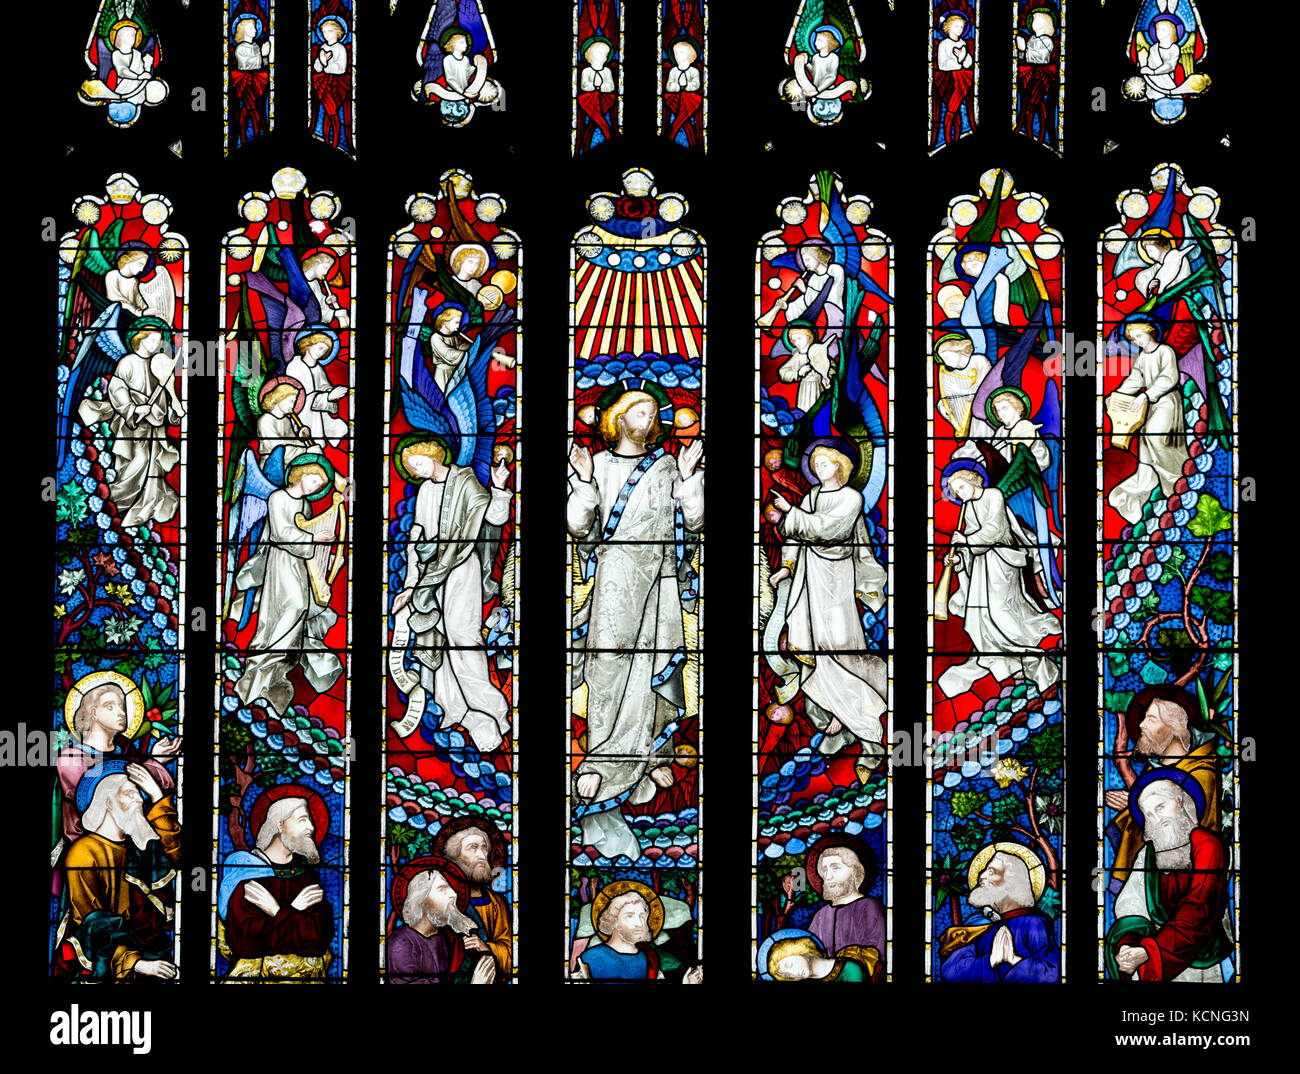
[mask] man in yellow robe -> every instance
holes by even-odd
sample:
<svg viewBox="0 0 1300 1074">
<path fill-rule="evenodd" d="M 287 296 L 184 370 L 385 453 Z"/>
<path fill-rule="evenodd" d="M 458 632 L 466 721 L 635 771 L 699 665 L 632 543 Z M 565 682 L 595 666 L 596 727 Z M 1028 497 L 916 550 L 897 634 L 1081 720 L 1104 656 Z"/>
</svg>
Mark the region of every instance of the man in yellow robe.
<svg viewBox="0 0 1300 1074">
<path fill-rule="evenodd" d="M 464 939 L 465 951 L 490 953 L 496 963 L 496 983 L 509 983 L 512 972 L 512 915 L 510 901 L 490 888 L 494 874 L 505 867 L 505 840 L 489 822 L 468 817 L 448 822 L 440 831 L 434 847 L 434 855 L 447 858 L 457 865 L 471 884 L 468 914 L 478 927 Z"/>
<path fill-rule="evenodd" d="M 1135 753 L 1149 759 L 1152 764 L 1167 766 L 1192 776 L 1200 786 L 1204 795 L 1205 807 L 1199 822 L 1201 827 L 1217 832 L 1220 824 L 1221 772 L 1214 736 L 1194 746 L 1192 729 L 1189 725 L 1190 713 L 1199 711 L 1199 705 L 1191 695 L 1179 688 L 1165 686 L 1143 690 L 1136 695 L 1125 714 L 1129 737 Z M 1135 821 L 1129 809 L 1129 790 L 1107 790 L 1105 800 L 1107 807 L 1118 811 L 1107 827 L 1107 834 L 1116 851 L 1110 882 L 1114 891 L 1123 885 L 1145 839 L 1140 825 Z"/>
<path fill-rule="evenodd" d="M 55 968 L 56 976 L 79 975 L 125 982 L 140 977 L 171 979 L 176 976 L 167 888 L 181 859 L 181 833 L 173 796 L 165 795 L 152 773 L 141 764 L 130 763 L 99 776 L 88 776 L 89 787 L 79 789 L 84 834 L 71 844 L 65 862 L 70 909 L 62 927 Z"/>
</svg>

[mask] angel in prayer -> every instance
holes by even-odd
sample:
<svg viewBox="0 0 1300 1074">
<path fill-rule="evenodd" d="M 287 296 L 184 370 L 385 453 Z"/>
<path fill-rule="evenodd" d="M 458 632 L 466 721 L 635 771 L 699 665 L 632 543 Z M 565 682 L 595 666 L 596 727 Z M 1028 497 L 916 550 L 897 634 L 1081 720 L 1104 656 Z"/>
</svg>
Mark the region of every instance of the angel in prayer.
<svg viewBox="0 0 1300 1074">
<path fill-rule="evenodd" d="M 96 77 L 83 81 L 78 94 L 84 104 L 107 104 L 109 121 L 118 126 L 130 126 L 138 119 L 143 107 L 161 105 L 169 95 L 168 84 L 156 76 L 154 68 L 162 54 L 143 3 L 127 5 L 123 0 L 107 0 L 100 10 L 95 33 L 91 37 L 87 57 L 88 63 Z M 127 8 L 134 17 L 121 17 Z"/>
<path fill-rule="evenodd" d="M 943 563 L 954 568 L 960 588 L 948 600 L 950 611 L 963 618 L 963 628 L 972 642 L 972 655 L 964 662 L 947 668 L 937 682 L 947 697 L 958 697 L 990 673 L 999 683 L 1025 679 L 1032 680 L 1043 693 L 1060 680 L 1060 665 L 1041 645 L 1047 639 L 1061 634 L 1061 622 L 1032 599 L 1026 577 L 1041 573 L 1042 568 L 1035 557 L 1036 541 L 1008 506 L 1004 492 L 991 482 L 983 464 L 958 458 L 945 467 L 941 479 L 945 497 L 963 506 L 957 531 L 951 535 L 951 547 Z"/>
<path fill-rule="evenodd" d="M 1050 8 L 1037 8 L 1030 13 L 1026 28 L 1019 31 L 1015 39 L 1018 67 L 1017 129 L 1048 146 L 1055 139 L 1055 131 L 1049 128 L 1049 118 L 1055 109 L 1053 99 L 1058 87 L 1058 66 L 1056 61 L 1055 14 Z"/>
<path fill-rule="evenodd" d="M 611 138 L 614 132 L 617 92 L 615 75 L 609 64 L 613 49 L 612 42 L 598 35 L 583 43 L 581 54 L 585 62 L 579 73 L 578 112 L 578 152 L 591 148 Z"/>
<path fill-rule="evenodd" d="M 339 354 L 340 342 L 336 333 L 324 325 L 312 325 L 295 336 L 293 359 L 288 363 L 287 376 L 300 383 L 307 392 L 302 417 L 303 429 L 321 449 L 327 444 L 337 447 L 348 432 L 348 423 L 338 418 L 339 402 L 349 394 L 347 385 L 334 386 L 325 367 Z"/>
<path fill-rule="evenodd" d="M 777 636 L 783 619 L 787 633 L 785 651 L 797 664 L 796 677 L 810 721 L 824 734 L 819 750 L 834 755 L 855 740 L 861 743 L 864 761 L 879 762 L 885 753 L 882 717 L 886 709 L 887 672 L 884 660 L 870 652 L 857 601 L 876 612 L 885 606 L 887 574 L 873 555 L 863 513 L 863 494 L 848 484 L 857 464 L 843 449 L 820 443 L 809 452 L 808 466 L 818 481 L 797 507 L 777 492 L 772 503 L 783 516 L 777 527 L 785 540 L 781 550 L 781 567 L 770 576 L 769 583 L 776 591 Z"/>
<path fill-rule="evenodd" d="M 1127 401 L 1145 401 L 1145 416 L 1134 439 L 1137 443 L 1137 468 L 1129 477 L 1111 490 L 1107 500 L 1127 522 L 1136 523 L 1142 519 L 1143 506 L 1157 487 L 1163 497 L 1171 496 L 1190 456 L 1181 389 L 1182 377 L 1177 356 L 1172 347 L 1162 341 L 1160 330 L 1154 323 L 1131 319 L 1123 328 L 1124 337 L 1137 352 L 1132 359 L 1129 373 L 1114 391 Z"/>
<path fill-rule="evenodd" d="M 418 486 L 410 531 L 405 544 L 406 571 L 403 585 L 392 604 L 395 649 L 400 638 L 409 638 L 409 657 L 417 665 L 418 677 L 413 683 L 404 668 L 398 684 L 410 698 L 403 727 L 416 723 L 427 706 L 444 728 L 459 725 L 482 753 L 499 748 L 510 725 L 509 702 L 490 678 L 484 628 L 485 587 L 495 589 L 490 580 L 503 526 L 509 521 L 512 496 L 506 487 L 510 470 L 505 453 L 498 453 L 490 475 L 490 487 L 484 488 L 471 468 L 450 464 L 448 448 L 438 438 L 417 432 L 405 438 L 398 450 L 398 471 L 410 484 Z"/>
<path fill-rule="evenodd" d="M 700 146 L 703 136 L 703 86 L 701 70 L 698 64 L 699 46 L 690 36 L 681 35 L 671 43 L 672 62 L 665 65 L 664 102 L 666 109 L 667 134 L 670 139 L 688 148 Z"/>
<path fill-rule="evenodd" d="M 934 84 L 937 110 L 934 134 L 935 146 L 953 144 L 961 138 L 965 130 L 973 132 L 975 124 L 974 84 L 975 80 L 974 59 L 967 36 L 969 20 L 963 13 L 953 12 L 942 19 L 934 56 Z"/>
<path fill-rule="evenodd" d="M 1184 97 L 1202 94 L 1210 87 L 1210 77 L 1195 70 L 1195 65 L 1206 53 L 1206 39 L 1199 14 L 1192 0 L 1143 0 L 1130 42 L 1130 56 L 1140 72 L 1124 83 L 1124 94 L 1131 99 L 1152 101 L 1154 116 L 1161 122 L 1170 123 L 1180 120 L 1185 112 Z"/>
<path fill-rule="evenodd" d="M 250 453 L 246 453 L 240 512 L 231 514 L 232 526 L 239 525 L 237 546 L 250 537 L 250 553 L 233 577 L 233 585 L 247 596 L 241 627 L 251 611 L 257 615 L 257 626 L 247 649 L 249 655 L 234 690 L 245 704 L 264 698 L 282 715 L 294 701 L 295 688 L 288 674 L 299 667 L 309 687 L 317 693 L 328 692 L 342 673 L 341 659 L 324 645 L 325 636 L 337 620 L 337 613 L 329 606 L 330 588 L 338 567 L 331 567 L 323 578 L 314 568 L 319 544 L 334 553 L 343 536 L 336 521 L 346 485 L 323 455 L 308 452 L 296 457 L 285 474 L 283 487 L 275 487 L 260 470 Z M 312 527 L 311 504 L 333 494 L 332 506 L 314 520 L 331 524 Z"/>
<path fill-rule="evenodd" d="M 477 104 L 492 104 L 502 96 L 502 87 L 488 73 L 494 58 L 494 46 L 491 35 L 477 3 L 466 3 L 455 0 L 440 0 L 431 10 L 417 55 L 424 72 L 414 88 L 415 100 L 438 101 L 444 122 L 458 126 L 472 119 Z"/>
<path fill-rule="evenodd" d="M 338 16 L 328 16 L 317 23 L 312 68 L 312 84 L 315 107 L 312 132 L 327 144 L 346 152 L 350 151 L 352 81 L 348 43 L 350 36 L 345 22 Z"/>
<path fill-rule="evenodd" d="M 82 424 L 92 428 L 106 422 L 112 436 L 113 476 L 108 494 L 121 515 L 124 528 L 170 521 L 179 509 L 179 496 L 167 478 L 180 460 L 179 448 L 168 435 L 168 427 L 177 425 L 186 413 L 175 391 L 175 365 L 167 344 L 174 331 L 168 322 L 156 317 L 136 317 L 123 339 L 117 327 L 122 308 L 115 304 L 107 308 L 86 336 L 73 366 L 74 380 L 65 399 L 65 409 L 75 401 Z M 103 400 L 95 400 L 87 392 L 111 368 Z"/>
</svg>

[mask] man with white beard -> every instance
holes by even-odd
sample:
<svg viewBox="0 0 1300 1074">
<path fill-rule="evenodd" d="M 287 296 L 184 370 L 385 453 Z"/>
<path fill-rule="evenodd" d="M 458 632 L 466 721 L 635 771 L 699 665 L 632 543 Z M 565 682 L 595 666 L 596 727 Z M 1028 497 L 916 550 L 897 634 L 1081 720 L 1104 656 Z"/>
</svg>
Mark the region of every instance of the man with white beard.
<svg viewBox="0 0 1300 1074">
<path fill-rule="evenodd" d="M 505 868 L 505 841 L 484 822 L 467 817 L 447 822 L 440 830 L 433 848 L 434 856 L 447 858 L 459 869 L 468 882 L 469 895 L 466 911 L 473 924 L 473 931 L 465 937 L 464 946 L 468 952 L 490 954 L 495 962 L 496 971 L 502 983 L 507 983 L 512 972 L 512 915 L 509 900 L 491 889 L 495 868 Z"/>
<path fill-rule="evenodd" d="M 1198 730 L 1192 723 L 1191 715 L 1200 711 L 1198 699 L 1180 686 L 1162 685 L 1144 689 L 1135 696 L 1124 714 L 1127 737 L 1133 748 L 1133 755 L 1170 772 L 1188 774 L 1200 786 L 1204 805 L 1198 823 L 1211 831 L 1218 830 L 1220 822 L 1221 777 L 1216 735 Z M 1126 788 L 1105 791 L 1105 805 L 1117 813 L 1107 826 L 1106 833 L 1115 851 L 1111 875 L 1110 890 L 1117 895 L 1126 879 L 1143 842 L 1142 830 L 1129 808 L 1130 791 Z"/>
<path fill-rule="evenodd" d="M 321 861 L 316 839 L 316 824 L 306 798 L 289 792 L 271 802 L 257 830 L 255 850 L 231 853 L 223 863 L 217 910 L 224 926 L 223 940 L 234 962 L 227 979 L 287 980 L 325 977 L 334 927 L 333 909 L 312 866 Z"/>
<path fill-rule="evenodd" d="M 138 763 L 105 762 L 109 774 L 89 773 L 78 793 L 83 834 L 72 843 L 66 857 L 67 886 L 71 907 L 54 965 L 55 977 L 78 975 L 106 981 L 130 981 L 145 977 L 168 980 L 176 977 L 177 967 L 171 960 L 173 945 L 169 924 L 170 910 L 159 913 L 161 889 L 171 879 L 181 858 L 180 829 L 173 796 L 164 793 L 151 772 Z M 92 787 L 88 803 L 83 800 Z M 64 957 L 70 947 L 72 958 Z"/>
<path fill-rule="evenodd" d="M 830 835 L 820 841 L 807 856 L 806 872 L 820 879 L 821 895 L 827 901 L 816 912 L 808 928 L 821 942 L 827 954 L 833 958 L 847 947 L 872 948 L 882 959 L 886 948 L 886 931 L 884 910 L 880 900 L 864 893 L 875 878 L 868 876 L 868 862 L 875 873 L 875 859 L 868 846 L 852 837 Z"/>
<path fill-rule="evenodd" d="M 1108 979 L 1222 983 L 1233 975 L 1223 964 L 1233 951 L 1228 918 L 1227 848 L 1220 836 L 1197 823 L 1203 806 L 1198 783 L 1190 776 L 1153 770 L 1134 783 L 1129 806 L 1147 838 L 1114 905 L 1115 921 L 1107 933 L 1105 951 Z"/>
<path fill-rule="evenodd" d="M 402 895 L 402 925 L 389 937 L 387 955 L 388 980 L 392 983 L 419 984 L 460 982 L 463 978 L 459 971 L 467 961 L 474 965 L 468 984 L 491 984 L 496 980 L 496 964 L 489 954 L 467 957 L 468 943 L 465 938 L 472 935 L 477 925 L 461 910 L 469 898 L 469 885 L 462 873 L 450 861 L 434 857 L 411 863 L 419 868 L 403 892 L 395 884 L 394 896 Z"/>
<path fill-rule="evenodd" d="M 979 982 L 1052 983 L 1060 981 L 1060 948 L 1051 919 L 1035 908 L 1046 880 L 1043 864 L 1026 846 L 1002 841 L 982 848 L 972 861 L 968 877 L 971 888 L 967 901 L 974 908 L 981 909 L 992 923 L 946 929 L 940 940 L 941 979 L 947 981 Z"/>
</svg>

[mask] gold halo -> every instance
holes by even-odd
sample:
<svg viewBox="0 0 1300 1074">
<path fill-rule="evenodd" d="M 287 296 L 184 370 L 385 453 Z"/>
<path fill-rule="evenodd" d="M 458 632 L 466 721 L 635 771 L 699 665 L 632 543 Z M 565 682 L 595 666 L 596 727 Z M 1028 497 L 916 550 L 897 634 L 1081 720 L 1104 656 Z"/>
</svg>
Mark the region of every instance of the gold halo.
<svg viewBox="0 0 1300 1074">
<path fill-rule="evenodd" d="M 661 897 L 645 884 L 632 880 L 616 880 L 602 888 L 593 899 L 591 917 L 593 928 L 603 941 L 609 941 L 609 936 L 599 930 L 598 923 L 605 910 L 613 899 L 625 893 L 634 892 L 640 895 L 649 905 L 648 926 L 652 939 L 657 936 L 663 927 L 664 917 L 664 910 Z"/>
<path fill-rule="evenodd" d="M 141 45 L 144 36 L 141 26 L 134 19 L 120 19 L 111 26 L 107 39 L 111 44 L 116 45 L 116 38 L 119 31 L 125 27 L 131 27 L 135 33 L 135 40 L 133 43 L 133 48 L 137 48 Z"/>
<path fill-rule="evenodd" d="M 967 877 L 969 888 L 973 891 L 977 885 L 980 876 L 991 859 L 997 852 L 1003 852 L 1021 859 L 1028 868 L 1031 884 L 1031 890 L 1036 903 L 1041 896 L 1045 888 L 1046 877 L 1045 868 L 1041 859 L 1028 848 L 1020 844 L 1012 842 L 999 842 L 986 845 L 980 849 L 972 860 Z"/>
<path fill-rule="evenodd" d="M 1161 228 L 1151 228 L 1142 232 L 1137 238 L 1137 245 L 1139 257 L 1148 265 L 1154 264 L 1153 260 L 1149 258 L 1145 250 L 1144 243 L 1148 238 L 1164 238 L 1172 243 L 1176 242 L 1175 238 L 1168 230 Z"/>
<path fill-rule="evenodd" d="M 456 246 L 451 252 L 448 258 L 448 263 L 454 275 L 458 272 L 459 265 L 464 259 L 472 254 L 480 258 L 484 269 L 490 264 L 490 255 L 485 247 L 476 243 L 465 243 Z"/>
<path fill-rule="evenodd" d="M 114 670 L 104 670 L 85 675 L 70 688 L 65 703 L 65 723 L 70 732 L 77 738 L 74 723 L 75 714 L 85 694 L 101 686 L 109 684 L 117 685 L 124 693 L 127 712 L 127 725 L 123 733 L 127 739 L 134 739 L 143 721 L 144 715 L 143 697 L 139 686 L 128 677 Z"/>
</svg>

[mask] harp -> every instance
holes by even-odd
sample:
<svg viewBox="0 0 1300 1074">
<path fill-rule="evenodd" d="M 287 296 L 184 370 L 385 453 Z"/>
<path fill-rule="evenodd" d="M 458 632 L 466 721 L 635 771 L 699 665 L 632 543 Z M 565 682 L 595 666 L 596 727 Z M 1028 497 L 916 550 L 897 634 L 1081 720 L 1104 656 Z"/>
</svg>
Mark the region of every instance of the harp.
<svg viewBox="0 0 1300 1074">
<path fill-rule="evenodd" d="M 940 365 L 937 372 L 939 391 L 938 410 L 949 421 L 958 437 L 964 438 L 968 435 L 979 374 L 979 369 L 953 370 Z"/>
<path fill-rule="evenodd" d="M 1116 449 L 1127 450 L 1135 433 L 1145 422 L 1147 415 L 1147 401 L 1145 397 L 1113 392 L 1106 398 L 1106 411 L 1112 423 L 1112 444 Z"/>
<path fill-rule="evenodd" d="M 296 516 L 296 525 L 316 542 L 322 534 L 331 538 L 316 544 L 312 556 L 307 562 L 309 578 L 315 602 L 323 606 L 329 604 L 332 585 L 344 562 L 348 527 L 345 494 L 336 490 L 332 495 L 330 507 L 310 518 L 301 513 Z"/>
</svg>

